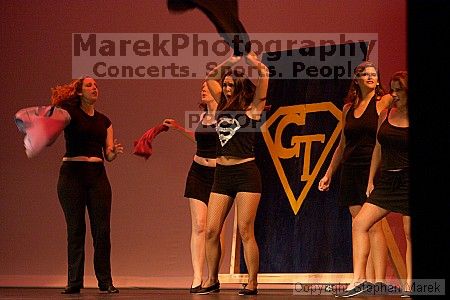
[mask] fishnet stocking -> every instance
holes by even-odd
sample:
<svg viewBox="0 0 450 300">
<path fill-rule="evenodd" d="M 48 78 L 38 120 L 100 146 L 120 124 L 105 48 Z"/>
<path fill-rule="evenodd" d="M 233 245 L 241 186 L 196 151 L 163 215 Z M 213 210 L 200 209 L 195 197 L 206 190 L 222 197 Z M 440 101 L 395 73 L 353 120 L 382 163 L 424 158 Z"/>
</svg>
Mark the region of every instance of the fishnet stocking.
<svg viewBox="0 0 450 300">
<path fill-rule="evenodd" d="M 210 286 L 218 281 L 219 264 L 221 255 L 220 238 L 220 234 L 225 220 L 233 204 L 233 198 L 229 196 L 215 193 L 211 193 L 208 205 L 206 233 L 206 257 L 208 268 L 208 278 L 203 286 L 206 287 Z"/>
<path fill-rule="evenodd" d="M 248 271 L 249 279 L 247 287 L 249 289 L 257 289 L 257 274 L 259 270 L 259 250 L 255 239 L 254 230 L 254 224 L 261 194 L 257 193 L 239 192 L 236 197 L 238 227 L 242 242 L 243 243 L 244 257 Z"/>
</svg>

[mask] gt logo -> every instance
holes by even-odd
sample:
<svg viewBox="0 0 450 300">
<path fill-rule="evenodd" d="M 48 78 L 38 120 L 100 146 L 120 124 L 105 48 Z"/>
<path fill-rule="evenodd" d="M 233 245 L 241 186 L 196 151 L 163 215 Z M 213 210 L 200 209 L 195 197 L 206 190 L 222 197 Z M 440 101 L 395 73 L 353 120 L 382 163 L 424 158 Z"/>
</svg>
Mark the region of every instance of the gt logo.
<svg viewBox="0 0 450 300">
<path fill-rule="evenodd" d="M 261 130 L 264 139 L 267 146 L 285 192 L 295 215 L 297 214 L 326 158 L 339 135 L 342 125 L 340 121 L 342 112 L 331 102 L 324 102 L 320 103 L 316 103 L 282 107 L 278 108 L 276 112 L 262 125 Z M 313 113 L 331 113 L 332 117 L 336 118 L 338 122 L 327 142 L 325 133 L 294 136 L 290 137 L 291 148 L 285 148 L 282 143 L 283 132 L 288 125 L 301 127 L 306 125 L 306 116 Z M 281 162 L 282 159 L 290 159 L 294 157 L 298 158 L 303 157 L 303 167 L 298 179 L 296 178 L 288 180 Z M 326 143 L 323 150 L 314 166 L 311 166 L 311 154 L 312 144 L 317 142 Z M 300 181 L 305 182 L 298 198 L 296 198 L 290 185 L 289 181 L 300 185 Z M 301 145 L 304 144 L 304 153 L 301 153 Z M 276 129 L 270 127 L 276 123 Z M 273 138 L 270 132 L 275 130 Z"/>
</svg>

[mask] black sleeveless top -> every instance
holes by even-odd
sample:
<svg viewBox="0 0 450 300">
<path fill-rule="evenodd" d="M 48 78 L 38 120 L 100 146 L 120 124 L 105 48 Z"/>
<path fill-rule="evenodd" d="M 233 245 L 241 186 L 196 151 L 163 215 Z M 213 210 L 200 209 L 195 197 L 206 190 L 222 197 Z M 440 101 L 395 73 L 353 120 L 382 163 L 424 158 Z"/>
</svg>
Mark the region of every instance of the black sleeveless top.
<svg viewBox="0 0 450 300">
<path fill-rule="evenodd" d="M 390 170 L 403 169 L 409 166 L 408 150 L 409 146 L 408 141 L 409 131 L 409 127 L 398 127 L 391 124 L 388 120 L 389 114 L 391 110 L 389 109 L 388 113 L 386 118 L 380 126 L 379 131 L 378 129 L 377 139 L 381 146 L 381 170 Z"/>
<path fill-rule="evenodd" d="M 238 113 L 230 113 L 219 115 L 217 119 L 217 125 L 216 129 L 219 139 L 217 151 L 217 156 L 226 156 L 242 158 L 250 158 L 255 156 L 254 151 L 254 147 L 256 139 L 256 132 L 259 131 L 259 121 L 249 118 L 243 111 Z"/>
<path fill-rule="evenodd" d="M 354 118 L 354 106 L 351 107 L 347 113 L 345 127 L 343 132 L 345 136 L 346 143 L 343 155 L 343 164 L 351 166 L 370 166 L 373 149 L 375 145 L 376 139 L 378 120 L 378 115 L 376 107 L 376 95 L 370 101 L 362 115 L 358 118 Z"/>
<path fill-rule="evenodd" d="M 215 159 L 217 151 L 218 137 L 216 131 L 216 124 L 206 125 L 202 124 L 202 120 L 198 125 L 195 131 L 195 138 L 197 146 L 196 155 L 200 157 L 207 158 Z"/>
<path fill-rule="evenodd" d="M 94 111 L 94 115 L 90 116 L 86 113 L 78 106 L 65 105 L 61 107 L 67 111 L 71 118 L 71 120 L 64 130 L 64 135 L 66 143 L 66 150 L 65 157 L 69 157 L 82 156 L 104 158 L 103 153 L 103 149 L 105 146 L 107 131 L 111 124 L 109 118 L 97 111 Z"/>
</svg>

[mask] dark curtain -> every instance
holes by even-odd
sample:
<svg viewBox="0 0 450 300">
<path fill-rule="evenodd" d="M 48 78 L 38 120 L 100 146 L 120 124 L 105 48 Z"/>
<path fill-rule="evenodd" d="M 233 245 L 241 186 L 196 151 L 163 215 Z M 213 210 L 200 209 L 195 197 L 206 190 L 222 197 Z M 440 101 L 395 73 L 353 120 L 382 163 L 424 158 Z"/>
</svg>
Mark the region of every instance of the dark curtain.
<svg viewBox="0 0 450 300">
<path fill-rule="evenodd" d="M 256 159 L 262 175 L 263 190 L 255 224 L 255 233 L 260 252 L 260 273 L 352 273 L 352 265 L 351 216 L 347 207 L 339 207 L 337 199 L 339 188 L 339 169 L 335 174 L 328 192 L 319 192 L 318 183 L 326 171 L 339 140 L 339 136 L 323 163 L 300 208 L 296 214 L 291 206 L 268 148 L 260 132 L 256 149 Z M 270 79 L 267 100 L 271 107 L 267 114 L 267 120 L 281 107 L 326 102 L 331 102 L 341 111 L 351 80 L 350 78 L 341 79 L 292 78 L 281 79 L 275 77 Z M 310 169 L 312 171 L 333 131 L 340 120 L 327 111 L 306 114 L 305 125 L 290 124 L 285 127 L 281 138 L 283 147 L 291 148 L 292 137 L 319 134 L 325 134 L 325 143 L 313 142 L 311 146 Z M 306 183 L 300 180 L 303 171 L 305 146 L 301 145 L 299 156 L 286 159 L 279 159 L 295 198 L 297 200 Z M 292 69 L 293 62 L 306 61 L 299 51 L 279 52 L 280 60 L 270 62 L 270 57 L 279 57 L 273 53 L 265 53 L 262 60 L 269 68 L 274 67 L 276 71 Z M 364 53 L 356 53 L 348 58 L 339 57 L 338 60 L 351 61 L 351 71 L 365 58 Z M 278 125 L 283 116 L 279 116 L 268 129 L 273 139 Z M 240 268 L 241 273 L 247 273 L 241 244 Z M 314 63 L 312 58 L 308 58 L 310 63 Z"/>
</svg>

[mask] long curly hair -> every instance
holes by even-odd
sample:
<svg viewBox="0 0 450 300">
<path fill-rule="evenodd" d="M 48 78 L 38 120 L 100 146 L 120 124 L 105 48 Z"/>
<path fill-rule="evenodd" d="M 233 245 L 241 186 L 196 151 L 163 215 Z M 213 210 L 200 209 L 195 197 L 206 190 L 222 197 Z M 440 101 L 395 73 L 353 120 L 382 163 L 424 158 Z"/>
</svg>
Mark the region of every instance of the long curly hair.
<svg viewBox="0 0 450 300">
<path fill-rule="evenodd" d="M 52 95 L 51 98 L 51 104 L 57 106 L 62 106 L 60 104 L 79 105 L 81 101 L 80 97 L 77 93 L 81 93 L 82 89 L 83 82 L 85 78 L 88 78 L 88 76 L 83 76 L 83 77 L 71 81 L 70 83 L 61 85 L 51 88 Z"/>
<path fill-rule="evenodd" d="M 256 88 L 252 81 L 242 72 L 238 70 L 234 69 L 230 69 L 223 75 L 221 80 L 221 84 L 223 87 L 223 81 L 227 76 L 231 76 L 233 80 L 234 84 L 234 91 L 233 96 L 229 99 L 227 99 L 222 91 L 221 96 L 217 109 L 219 111 L 240 111 L 247 110 L 252 102 Z"/>
<path fill-rule="evenodd" d="M 368 61 L 364 61 L 364 62 L 358 65 L 354 70 L 351 84 L 347 95 L 344 101 L 346 104 L 351 102 L 353 106 L 356 107 L 358 106 L 359 102 L 362 98 L 362 92 L 357 82 L 357 80 L 365 70 L 367 68 L 372 67 L 376 70 L 378 79 L 378 83 L 375 89 L 375 93 L 377 100 L 381 97 L 386 94 L 385 90 L 382 85 L 379 71 L 377 67 L 372 62 Z"/>
</svg>

